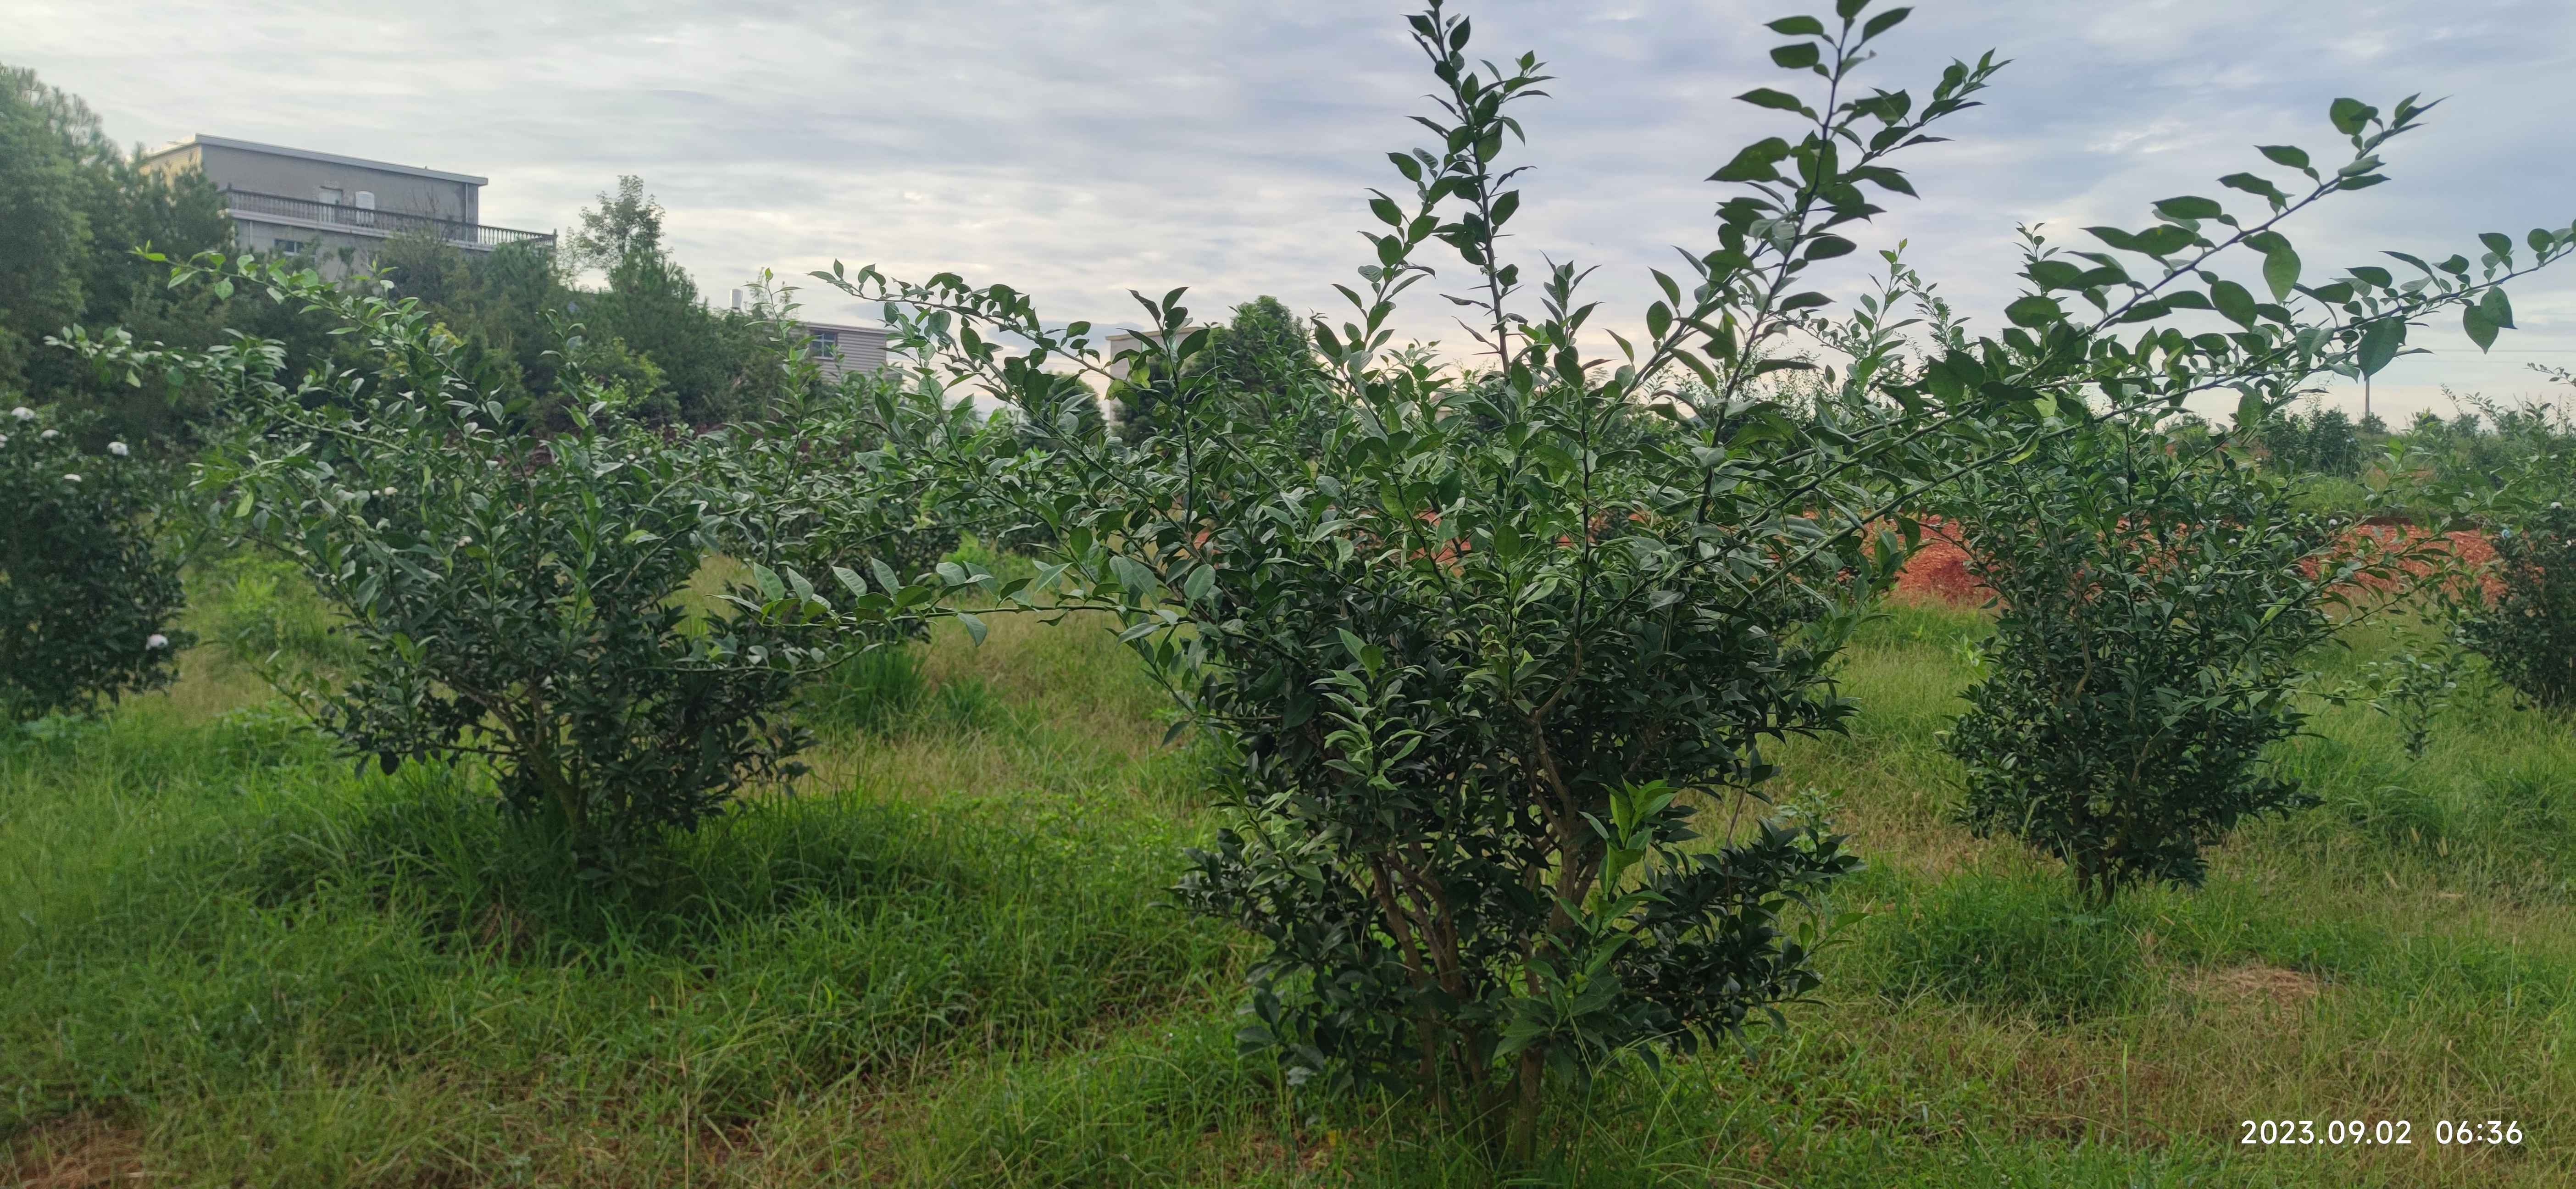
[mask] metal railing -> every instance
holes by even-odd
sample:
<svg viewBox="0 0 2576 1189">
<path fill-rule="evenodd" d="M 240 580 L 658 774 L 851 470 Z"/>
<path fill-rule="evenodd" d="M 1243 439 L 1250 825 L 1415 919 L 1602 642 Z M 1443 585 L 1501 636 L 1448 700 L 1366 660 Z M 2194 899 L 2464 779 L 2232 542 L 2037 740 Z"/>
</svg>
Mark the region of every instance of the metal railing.
<svg viewBox="0 0 2576 1189">
<path fill-rule="evenodd" d="M 269 215 L 289 219 L 327 229 L 345 229 L 358 234 L 386 236 L 423 230 L 444 241 L 460 245 L 489 248 L 508 243 L 530 242 L 551 246 L 557 237 L 553 233 L 518 230 L 401 212 L 362 208 L 352 205 L 225 188 L 223 193 L 234 217 Z"/>
</svg>

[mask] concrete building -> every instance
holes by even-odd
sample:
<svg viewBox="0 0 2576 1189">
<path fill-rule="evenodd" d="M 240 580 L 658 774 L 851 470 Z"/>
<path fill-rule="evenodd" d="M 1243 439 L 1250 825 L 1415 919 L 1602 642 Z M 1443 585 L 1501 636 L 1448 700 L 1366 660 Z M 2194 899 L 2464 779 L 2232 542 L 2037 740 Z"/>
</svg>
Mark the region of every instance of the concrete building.
<svg viewBox="0 0 2576 1189">
<path fill-rule="evenodd" d="M 352 266 L 365 267 L 381 241 L 400 234 L 427 234 L 465 250 L 489 251 L 505 243 L 530 242 L 552 247 L 554 234 L 480 225 L 479 190 L 488 180 L 482 177 L 198 134 L 144 153 L 142 168 L 170 175 L 200 172 L 225 195 L 241 250 L 313 255 L 330 261 L 347 249 Z"/>
<path fill-rule="evenodd" d="M 1162 343 L 1162 332 L 1130 329 L 1115 329 L 1109 335 L 1103 349 L 1103 366 L 1120 378 L 1125 378 L 1132 372 L 1133 360 L 1121 364 L 1116 357 L 1130 351 L 1141 351 L 1149 346 Z M 1206 327 L 1193 325 L 1180 328 L 1177 334 L 1180 339 Z"/>
<path fill-rule="evenodd" d="M 804 321 L 797 323 L 806 334 L 808 351 L 820 365 L 827 380 L 836 383 L 847 373 L 875 374 L 887 366 L 888 329 L 884 328 Z"/>
</svg>

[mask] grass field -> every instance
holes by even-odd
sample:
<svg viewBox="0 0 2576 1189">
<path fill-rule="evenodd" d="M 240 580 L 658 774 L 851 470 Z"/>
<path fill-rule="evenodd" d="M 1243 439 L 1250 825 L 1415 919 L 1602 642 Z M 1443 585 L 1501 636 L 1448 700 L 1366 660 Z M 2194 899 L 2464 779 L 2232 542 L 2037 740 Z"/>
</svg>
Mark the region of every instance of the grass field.
<svg viewBox="0 0 2576 1189">
<path fill-rule="evenodd" d="M 82 726 L 0 745 L 0 1150 L 21 1185 L 1494 1185 L 1497 1175 L 1399 1101 L 1334 1099 L 1287 1088 L 1231 1041 L 1244 945 L 1224 928 L 1158 906 L 1180 848 L 1214 828 L 1195 751 L 1164 745 L 1165 705 L 1095 622 L 1000 621 L 981 650 L 943 632 L 893 682 L 912 693 L 816 701 L 827 742 L 799 789 L 761 796 L 677 846 L 646 885 L 613 894 L 573 885 L 494 812 L 474 774 L 418 766 L 358 776 L 249 677 L 203 657 L 181 686 Z M 1587 1185 L 2576 1185 L 2576 730 L 2484 697 L 2450 715 L 2423 760 L 2406 761 L 2393 726 L 2364 707 L 2328 709 L 2287 757 L 2326 804 L 2243 832 L 2200 891 L 2143 893 L 2089 915 L 2050 866 L 1947 824 L 1954 770 L 1938 752 L 1977 617 L 1914 606 L 1874 626 L 1845 673 L 1869 712 L 1851 737 L 1793 744 L 1779 800 L 1849 830 L 1871 865 L 1834 907 L 1868 912 L 1827 955 L 1822 997 L 1711 1056 L 1621 1067 L 1550 1117 L 1551 1162 L 1515 1183 Z M 2408 1121 L 2411 1145 L 2243 1145 L 2244 1119 Z M 2439 1146 L 2438 1119 L 2518 1122 L 2521 1145 Z M 2362 638 L 2329 671 L 2355 671 L 2376 641 Z"/>
</svg>

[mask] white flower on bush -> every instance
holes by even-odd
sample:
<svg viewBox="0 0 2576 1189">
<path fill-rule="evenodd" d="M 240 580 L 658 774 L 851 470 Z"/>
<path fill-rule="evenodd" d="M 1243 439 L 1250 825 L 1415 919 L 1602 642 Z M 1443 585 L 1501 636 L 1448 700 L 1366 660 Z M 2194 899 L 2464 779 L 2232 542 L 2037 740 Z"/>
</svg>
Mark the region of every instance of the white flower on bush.
<svg viewBox="0 0 2576 1189">
<path fill-rule="evenodd" d="M 34 410 L 25 406 L 19 406 L 11 410 L 11 414 L 17 421 L 24 422 L 32 420 L 36 415 Z"/>
<path fill-rule="evenodd" d="M 66 473 L 61 477 L 64 481 L 76 484 L 82 482 L 82 476 L 76 473 Z"/>
<path fill-rule="evenodd" d="M 118 457 L 125 457 L 129 455 L 129 448 L 126 443 L 119 441 L 111 441 L 107 447 L 109 454 Z"/>
<path fill-rule="evenodd" d="M 147 637 L 146 644 L 147 650 L 158 650 L 168 647 L 169 641 L 165 634 L 155 633 Z"/>
<path fill-rule="evenodd" d="M 50 441 L 60 436 L 60 431 L 51 428 L 41 431 L 40 440 L 46 441 Z"/>
</svg>

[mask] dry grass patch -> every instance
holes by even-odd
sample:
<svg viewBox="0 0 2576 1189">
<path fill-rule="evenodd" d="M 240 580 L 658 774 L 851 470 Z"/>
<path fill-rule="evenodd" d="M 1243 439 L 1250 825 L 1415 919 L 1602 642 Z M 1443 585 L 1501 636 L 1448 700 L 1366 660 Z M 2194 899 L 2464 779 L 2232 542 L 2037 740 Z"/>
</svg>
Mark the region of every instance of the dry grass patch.
<svg viewBox="0 0 2576 1189">
<path fill-rule="evenodd" d="M 6 1170 L 8 1184 L 23 1189 L 93 1189 L 104 1186 L 149 1183 L 154 1174 L 147 1170 L 144 1136 L 134 1128 L 112 1124 L 87 1113 L 53 1119 L 30 1129 L 11 1145 Z"/>
</svg>

